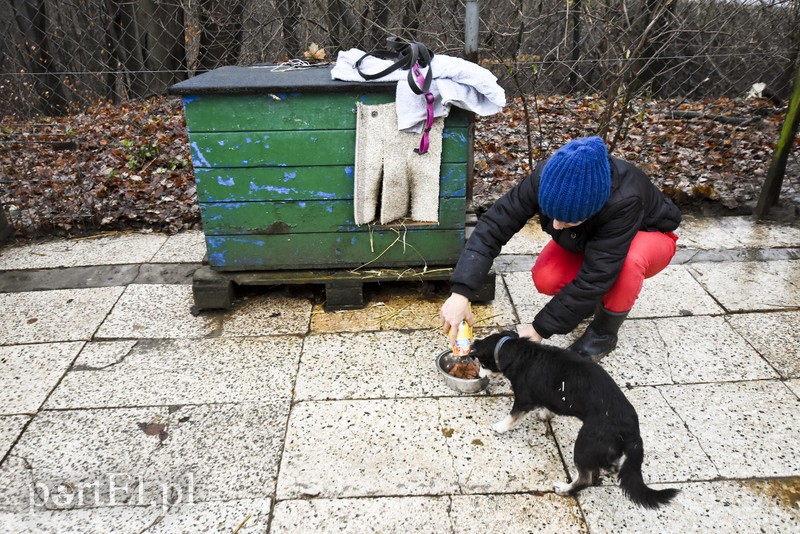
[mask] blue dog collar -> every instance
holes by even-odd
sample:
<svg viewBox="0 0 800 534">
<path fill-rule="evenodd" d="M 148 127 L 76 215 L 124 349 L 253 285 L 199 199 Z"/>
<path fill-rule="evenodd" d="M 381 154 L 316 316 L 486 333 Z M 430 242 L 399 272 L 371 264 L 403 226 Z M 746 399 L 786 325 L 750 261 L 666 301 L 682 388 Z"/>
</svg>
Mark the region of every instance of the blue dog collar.
<svg viewBox="0 0 800 534">
<path fill-rule="evenodd" d="M 500 349 L 508 340 L 513 339 L 511 336 L 505 336 L 500 339 L 495 347 L 493 357 L 494 355 L 494 360 L 496 364 L 499 371 L 502 371 L 498 358 Z"/>
</svg>

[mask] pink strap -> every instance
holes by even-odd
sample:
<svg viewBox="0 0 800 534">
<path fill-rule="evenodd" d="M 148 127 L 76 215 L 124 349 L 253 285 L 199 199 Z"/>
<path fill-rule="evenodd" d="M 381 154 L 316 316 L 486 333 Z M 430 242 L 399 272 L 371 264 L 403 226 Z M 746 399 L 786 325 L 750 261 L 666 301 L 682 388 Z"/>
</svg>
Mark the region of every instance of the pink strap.
<svg viewBox="0 0 800 534">
<path fill-rule="evenodd" d="M 426 101 L 426 121 L 419 147 L 416 151 L 420 154 L 424 154 L 428 151 L 430 144 L 429 134 L 433 125 L 434 119 L 434 109 L 433 105 L 434 101 L 434 97 L 431 92 L 428 91 L 424 93 Z M 412 68 L 412 71 L 420 87 L 422 87 L 425 80 L 417 61 Z"/>
</svg>

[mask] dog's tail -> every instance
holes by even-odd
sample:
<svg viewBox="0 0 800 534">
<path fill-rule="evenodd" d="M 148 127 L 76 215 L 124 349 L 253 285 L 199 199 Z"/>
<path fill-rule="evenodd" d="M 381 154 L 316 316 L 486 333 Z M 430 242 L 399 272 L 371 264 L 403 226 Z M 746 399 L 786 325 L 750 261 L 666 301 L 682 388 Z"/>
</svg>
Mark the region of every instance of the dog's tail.
<svg viewBox="0 0 800 534">
<path fill-rule="evenodd" d="M 625 442 L 623 450 L 625 459 L 619 472 L 619 483 L 625 494 L 630 500 L 643 507 L 653 509 L 668 503 L 679 493 L 678 489 L 671 488 L 660 490 L 651 489 L 644 483 L 641 469 L 643 461 L 643 442 L 638 435 Z"/>
</svg>

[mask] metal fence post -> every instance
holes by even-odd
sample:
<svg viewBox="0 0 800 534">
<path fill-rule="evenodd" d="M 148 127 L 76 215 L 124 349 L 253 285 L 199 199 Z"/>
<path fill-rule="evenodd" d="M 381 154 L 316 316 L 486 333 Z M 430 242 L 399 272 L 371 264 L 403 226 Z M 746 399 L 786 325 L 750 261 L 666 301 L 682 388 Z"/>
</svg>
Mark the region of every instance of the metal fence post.
<svg viewBox="0 0 800 534">
<path fill-rule="evenodd" d="M 479 23 L 479 5 L 478 0 L 466 0 L 465 5 L 465 22 L 464 26 L 465 30 L 464 47 L 464 51 L 465 59 L 477 63 L 478 59 L 478 45 Z"/>
</svg>

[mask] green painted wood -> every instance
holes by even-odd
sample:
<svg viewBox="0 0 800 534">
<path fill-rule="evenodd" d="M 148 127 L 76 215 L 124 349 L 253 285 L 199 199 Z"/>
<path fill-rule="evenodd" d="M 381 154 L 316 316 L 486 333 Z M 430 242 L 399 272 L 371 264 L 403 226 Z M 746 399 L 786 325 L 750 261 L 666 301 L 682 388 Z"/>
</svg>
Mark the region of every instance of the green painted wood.
<svg viewBox="0 0 800 534">
<path fill-rule="evenodd" d="M 353 165 L 355 161 L 355 130 L 310 130 L 304 131 L 202 133 L 189 134 L 193 166 L 196 168 L 211 168 L 277 166 Z M 441 162 L 446 163 L 461 163 L 466 162 L 468 150 L 468 130 L 464 128 L 453 128 L 444 130 Z"/>
<path fill-rule="evenodd" d="M 201 212 L 203 228 L 206 235 L 274 234 L 292 234 L 326 232 L 351 232 L 368 230 L 368 226 L 355 224 L 353 218 L 354 202 L 350 200 L 318 201 L 306 201 L 249 202 L 201 204 Z M 404 224 L 416 231 L 422 228 L 435 229 L 450 229 L 465 228 L 465 219 L 466 201 L 464 197 L 439 199 L 439 224 L 408 221 Z"/>
<path fill-rule="evenodd" d="M 352 199 L 354 192 L 353 165 L 347 166 L 229 168 L 223 169 L 195 168 L 194 173 L 199 202 L 298 200 L 321 200 Z M 467 166 L 465 162 L 456 164 L 441 164 L 440 197 L 466 197 L 466 180 Z"/>
<path fill-rule="evenodd" d="M 258 131 L 348 129 L 356 129 L 356 102 L 370 105 L 394 102 L 395 92 L 381 93 L 312 94 L 281 92 L 261 94 L 192 96 L 184 98 L 184 110 L 188 132 Z M 469 123 L 468 113 L 455 107 L 444 123 L 449 127 L 467 127 Z"/>
<path fill-rule="evenodd" d="M 337 234 L 333 233 L 286 235 L 213 236 L 206 236 L 209 265 L 217 270 L 227 271 L 286 269 L 307 269 L 324 268 L 341 269 L 362 267 L 366 269 L 416 266 L 455 265 L 464 244 L 464 230 L 425 230 L 404 232 L 380 231 Z"/>
</svg>

